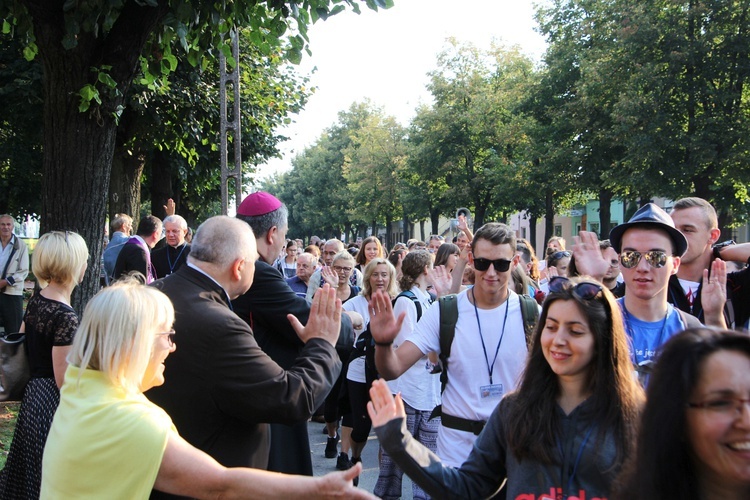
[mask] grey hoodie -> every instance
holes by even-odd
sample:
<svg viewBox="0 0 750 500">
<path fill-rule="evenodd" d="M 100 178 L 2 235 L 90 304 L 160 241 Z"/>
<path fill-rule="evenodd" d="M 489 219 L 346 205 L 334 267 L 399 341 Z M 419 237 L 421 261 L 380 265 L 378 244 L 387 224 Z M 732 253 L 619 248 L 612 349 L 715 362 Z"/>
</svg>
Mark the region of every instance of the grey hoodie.
<svg viewBox="0 0 750 500">
<path fill-rule="evenodd" d="M 375 430 L 382 446 L 405 473 L 435 499 L 474 499 L 491 497 L 508 480 L 499 497 L 515 500 L 553 500 L 567 496 L 567 500 L 605 500 L 609 495 L 611 485 L 619 469 L 614 466 L 616 455 L 615 440 L 611 431 L 606 432 L 602 441 L 599 436 L 600 432 L 587 417 L 589 401 L 583 403 L 566 416 L 560 407 L 556 407 L 561 424 L 561 437 L 556 455 L 560 458 L 563 449 L 568 463 L 568 474 L 562 475 L 563 466 L 559 464 L 545 464 L 531 460 L 517 461 L 507 446 L 505 426 L 513 396 L 509 395 L 497 406 L 475 443 L 468 459 L 457 469 L 443 466 L 438 457 L 416 441 L 406 429 L 404 419 L 395 419 Z"/>
</svg>

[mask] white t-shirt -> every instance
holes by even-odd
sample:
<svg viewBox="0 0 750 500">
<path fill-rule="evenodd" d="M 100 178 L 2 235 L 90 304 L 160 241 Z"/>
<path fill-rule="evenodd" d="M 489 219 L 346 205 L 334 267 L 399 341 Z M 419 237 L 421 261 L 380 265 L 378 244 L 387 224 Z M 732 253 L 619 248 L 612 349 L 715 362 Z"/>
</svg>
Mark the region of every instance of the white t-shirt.
<svg viewBox="0 0 750 500">
<path fill-rule="evenodd" d="M 359 313 L 363 319 L 363 328 L 359 330 L 354 330 L 355 336 L 355 342 L 359 335 L 363 333 L 370 320 L 368 308 L 368 301 L 363 295 L 359 295 L 342 304 L 345 311 L 351 311 Z M 365 372 L 365 359 L 363 355 L 350 361 L 347 371 L 347 379 L 355 382 L 366 383 Z"/>
<path fill-rule="evenodd" d="M 440 404 L 440 374 L 431 374 L 426 367 L 428 359 L 425 355 L 398 378 L 388 382 L 389 387 L 394 394 L 400 392 L 404 401 L 417 410 L 424 411 L 430 411 Z M 394 307 L 394 314 L 397 318 L 402 311 L 406 311 L 406 316 L 401 329 L 393 344 L 395 349 L 410 337 L 417 324 L 417 309 L 410 297 L 401 297 L 396 300 Z M 429 294 L 415 286 L 410 290 L 417 298 L 421 305 L 423 317 L 431 306 L 431 298 Z"/>
<path fill-rule="evenodd" d="M 700 286 L 700 282 L 691 281 L 683 279 L 678 279 L 681 286 L 691 308 L 697 295 Z"/>
<path fill-rule="evenodd" d="M 468 298 L 467 291 L 458 294 L 458 318 L 448 364 L 448 383 L 442 397 L 442 413 L 471 420 L 487 420 L 503 396 L 516 388 L 526 360 L 527 350 L 519 297 L 510 289 L 508 300 L 496 308 L 489 310 L 475 308 Z M 468 457 L 476 437 L 473 433 L 456 430 L 441 426 L 438 434 L 437 453 L 446 466 L 459 467 Z M 425 354 L 431 351 L 439 352 L 440 308 L 436 306 L 427 310 L 409 339 Z M 494 391 L 494 396 L 482 397 L 481 390 L 491 384 L 488 369 L 492 364 L 501 335 L 507 307 L 507 318 L 504 333 L 492 371 L 493 385 L 502 385 L 501 395 Z M 480 321 L 482 336 L 480 340 L 477 315 Z M 482 338 L 487 354 L 486 358 L 482 346 Z"/>
</svg>

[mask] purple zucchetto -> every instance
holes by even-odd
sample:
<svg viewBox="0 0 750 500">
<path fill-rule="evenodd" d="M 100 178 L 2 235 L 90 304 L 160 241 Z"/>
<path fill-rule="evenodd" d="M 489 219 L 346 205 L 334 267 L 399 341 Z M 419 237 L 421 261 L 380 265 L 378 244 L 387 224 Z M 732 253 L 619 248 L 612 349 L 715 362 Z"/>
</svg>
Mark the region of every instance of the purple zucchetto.
<svg viewBox="0 0 750 500">
<path fill-rule="evenodd" d="M 282 206 L 282 202 L 274 196 L 269 193 L 261 191 L 258 191 L 247 196 L 241 203 L 237 211 L 238 215 L 246 216 L 250 217 L 259 216 L 272 212 Z"/>
</svg>

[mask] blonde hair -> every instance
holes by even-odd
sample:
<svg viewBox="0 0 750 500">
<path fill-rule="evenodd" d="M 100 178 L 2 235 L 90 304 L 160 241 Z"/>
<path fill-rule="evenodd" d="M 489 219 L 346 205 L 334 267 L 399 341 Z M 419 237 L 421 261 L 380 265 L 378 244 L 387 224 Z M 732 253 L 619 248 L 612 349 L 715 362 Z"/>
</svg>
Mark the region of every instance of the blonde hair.
<svg viewBox="0 0 750 500">
<path fill-rule="evenodd" d="M 150 362 L 154 347 L 156 330 L 163 324 L 170 328 L 174 321 L 174 309 L 168 297 L 156 288 L 145 286 L 133 278 L 125 278 L 103 289 L 90 300 L 85 309 L 67 359 L 68 363 L 83 369 L 90 369 L 103 372 L 114 385 L 122 388 L 131 393 L 141 393 L 142 378 Z"/>
<path fill-rule="evenodd" d="M 65 231 L 52 231 L 42 235 L 35 247 L 32 256 L 32 269 L 41 287 L 45 287 L 48 283 L 53 282 L 65 285 L 74 285 L 78 283 L 89 256 L 88 248 L 83 238 L 75 232 Z"/>
<path fill-rule="evenodd" d="M 370 299 L 373 291 L 370 282 L 370 278 L 375 271 L 378 265 L 386 265 L 388 269 L 389 283 L 386 291 L 391 298 L 393 298 L 398 294 L 397 281 L 397 273 L 395 267 L 386 258 L 376 257 L 369 262 L 365 267 L 363 274 L 363 289 L 361 293 L 365 298 Z"/>
<path fill-rule="evenodd" d="M 347 251 L 343 250 L 336 254 L 333 259 L 331 263 L 332 265 L 339 261 L 344 261 L 350 263 L 353 267 L 356 263 L 353 256 Z"/>
</svg>

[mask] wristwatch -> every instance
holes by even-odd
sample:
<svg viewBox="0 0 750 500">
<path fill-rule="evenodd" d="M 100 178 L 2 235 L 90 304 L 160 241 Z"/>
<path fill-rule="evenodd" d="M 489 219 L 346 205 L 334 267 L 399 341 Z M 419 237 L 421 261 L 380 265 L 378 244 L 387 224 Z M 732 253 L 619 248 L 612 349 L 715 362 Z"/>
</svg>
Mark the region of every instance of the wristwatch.
<svg viewBox="0 0 750 500">
<path fill-rule="evenodd" d="M 726 247 L 729 246 L 737 244 L 734 241 L 730 239 L 730 240 L 725 241 L 714 245 L 712 251 L 714 259 L 715 258 L 721 258 L 721 250 Z"/>
</svg>

